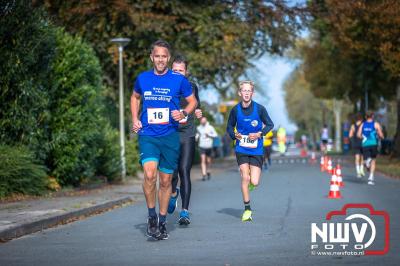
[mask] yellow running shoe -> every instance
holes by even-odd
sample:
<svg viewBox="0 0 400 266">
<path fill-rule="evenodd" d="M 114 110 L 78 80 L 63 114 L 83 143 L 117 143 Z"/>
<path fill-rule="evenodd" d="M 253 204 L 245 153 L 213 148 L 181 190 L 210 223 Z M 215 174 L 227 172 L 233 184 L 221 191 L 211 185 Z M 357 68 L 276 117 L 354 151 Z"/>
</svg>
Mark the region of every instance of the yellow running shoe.
<svg viewBox="0 0 400 266">
<path fill-rule="evenodd" d="M 248 187 L 249 191 L 253 191 L 256 187 L 255 185 L 250 182 L 249 183 Z"/>
<path fill-rule="evenodd" d="M 365 175 L 364 168 L 363 165 L 360 169 L 360 173 L 363 178 Z"/>
<path fill-rule="evenodd" d="M 245 210 L 242 216 L 242 220 L 243 222 L 248 221 L 252 221 L 252 217 L 251 214 L 252 216 L 252 211 L 250 210 Z"/>
</svg>

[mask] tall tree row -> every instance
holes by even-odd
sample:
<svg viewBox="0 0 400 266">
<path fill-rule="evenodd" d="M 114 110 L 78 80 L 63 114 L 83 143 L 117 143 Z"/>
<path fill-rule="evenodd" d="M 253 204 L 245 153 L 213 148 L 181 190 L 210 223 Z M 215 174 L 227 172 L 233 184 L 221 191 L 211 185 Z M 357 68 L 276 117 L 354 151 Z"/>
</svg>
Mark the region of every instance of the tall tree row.
<svg viewBox="0 0 400 266">
<path fill-rule="evenodd" d="M 98 176 L 106 176 L 110 180 L 117 177 L 120 167 L 118 160 L 118 146 L 117 135 L 103 115 L 102 94 L 103 88 L 101 66 L 92 48 L 78 36 L 72 36 L 59 27 L 54 26 L 47 16 L 45 10 L 32 7 L 29 0 L 10 1 L 0 6 L 0 53 L 2 60 L 0 68 L 0 148 L 2 155 L 0 170 L 0 198 L 15 193 L 29 193 L 38 194 L 44 191 L 48 180 L 56 178 L 61 185 L 79 185 Z"/>
<path fill-rule="evenodd" d="M 380 98 L 391 100 L 400 99 L 399 83 L 400 79 L 399 70 L 400 66 L 399 53 L 400 27 L 398 27 L 400 19 L 400 2 L 395 0 L 379 1 L 356 0 L 352 1 L 328 0 L 313 0 L 308 3 L 309 13 L 309 23 L 311 38 L 308 44 L 303 50 L 304 68 L 306 80 L 310 83 L 310 88 L 316 96 L 326 98 L 347 99 L 354 103 L 361 102 L 361 112 L 367 107 L 372 110 L 376 108 L 376 104 Z M 400 156 L 400 115 L 398 115 L 397 130 L 395 141 L 394 156 Z"/>
<path fill-rule="evenodd" d="M 296 19 L 298 15 L 296 7 L 289 8 L 285 1 L 279 0 L 257 1 L 183 1 L 177 0 L 165 1 L 159 0 L 149 1 L 127 0 L 89 0 L 83 1 L 77 0 L 65 1 L 44 0 L 35 2 L 37 6 L 44 6 L 56 22 L 66 27 L 68 31 L 79 34 L 91 43 L 100 58 L 104 70 L 108 77 L 110 82 L 116 81 L 114 74 L 113 55 L 116 60 L 116 50 L 110 45 L 110 39 L 117 36 L 130 37 L 131 41 L 126 48 L 126 63 L 129 77 L 133 78 L 138 73 L 150 67 L 148 58 L 150 44 L 161 37 L 171 43 L 176 52 L 184 53 L 191 63 L 191 71 L 201 84 L 206 85 L 211 84 L 222 90 L 233 80 L 237 79 L 250 65 L 249 60 L 266 52 L 273 53 L 280 53 L 290 45 L 300 25 Z"/>
<path fill-rule="evenodd" d="M 99 58 L 104 72 L 104 82 L 108 87 L 106 94 L 108 114 L 117 126 L 117 104 L 118 95 L 116 91 L 117 83 L 117 48 L 110 44 L 110 39 L 117 36 L 128 37 L 132 39 L 125 49 L 124 61 L 126 68 L 126 96 L 128 100 L 133 82 L 138 73 L 151 67 L 149 57 L 151 43 L 160 38 L 169 41 L 174 49 L 174 54 L 182 52 L 189 60 L 191 74 L 203 88 L 210 85 L 216 88 L 223 97 L 228 91 L 236 88 L 237 81 L 251 65 L 250 61 L 266 53 L 280 54 L 291 45 L 300 26 L 298 18 L 299 7 L 289 7 L 285 0 L 249 1 L 192 1 L 174 0 L 168 1 L 158 0 L 150 1 L 128 0 L 73 0 L 69 1 L 37 0 L 34 5 L 45 7 L 56 23 L 65 27 L 71 33 L 78 34 L 91 44 Z"/>
</svg>

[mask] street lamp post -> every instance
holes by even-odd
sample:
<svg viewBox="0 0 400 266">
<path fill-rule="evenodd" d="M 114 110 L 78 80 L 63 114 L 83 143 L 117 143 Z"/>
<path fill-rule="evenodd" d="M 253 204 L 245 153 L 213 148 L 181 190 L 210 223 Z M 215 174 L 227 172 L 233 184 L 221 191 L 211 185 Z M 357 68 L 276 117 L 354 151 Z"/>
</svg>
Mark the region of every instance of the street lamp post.
<svg viewBox="0 0 400 266">
<path fill-rule="evenodd" d="M 118 45 L 119 57 L 119 114 L 120 136 L 120 145 L 121 149 L 120 153 L 121 165 L 121 176 L 123 182 L 126 176 L 126 171 L 125 148 L 125 137 L 124 114 L 124 100 L 123 77 L 123 48 L 130 42 L 130 38 L 114 38 L 110 41 Z"/>
<path fill-rule="evenodd" d="M 368 93 L 368 89 L 366 85 L 365 87 L 365 115 L 368 111 L 368 107 L 369 109 L 368 103 L 369 105 Z"/>
</svg>

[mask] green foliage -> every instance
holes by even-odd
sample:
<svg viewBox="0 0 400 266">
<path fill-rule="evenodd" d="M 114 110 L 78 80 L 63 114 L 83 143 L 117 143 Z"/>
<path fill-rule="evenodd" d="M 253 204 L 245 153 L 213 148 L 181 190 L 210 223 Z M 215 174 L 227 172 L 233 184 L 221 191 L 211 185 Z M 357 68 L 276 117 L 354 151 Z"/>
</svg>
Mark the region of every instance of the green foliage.
<svg viewBox="0 0 400 266">
<path fill-rule="evenodd" d="M 368 97 L 373 99 L 372 104 L 382 96 L 390 100 L 396 97 L 398 109 L 397 114 L 397 125 L 393 155 L 400 157 L 400 90 L 399 86 L 400 74 L 400 33 L 399 29 L 400 15 L 400 2 L 396 0 L 374 1 L 361 0 L 357 1 L 349 1 L 333 0 L 317 1 L 310 1 L 310 5 L 314 10 L 314 21 L 322 21 L 326 29 L 324 35 L 330 36 L 335 47 L 348 57 L 356 58 L 360 62 L 359 67 L 363 84 L 362 89 L 368 89 Z"/>
<path fill-rule="evenodd" d="M 46 179 L 46 170 L 44 166 L 39 164 L 35 161 L 33 153 L 29 151 L 27 147 L 19 146 L 14 146 L 0 145 L 0 198 L 3 198 L 15 193 L 39 195 L 46 191 L 47 182 Z"/>
<path fill-rule="evenodd" d="M 0 6 L 0 32 L 2 36 L 0 40 L 0 54 L 3 62 L 0 66 L 0 143 L 12 146 L 26 145 L 41 162 L 46 164 L 49 174 L 56 177 L 62 185 L 79 185 L 82 180 L 86 181 L 96 176 L 106 176 L 110 180 L 116 179 L 120 171 L 118 137 L 110 125 L 104 107 L 105 97 L 100 64 L 93 50 L 78 37 L 73 37 L 50 24 L 42 9 L 32 8 L 31 1 L 23 0 L 20 1 L 8 1 Z M 32 189 L 36 189 L 34 183 Z"/>
<path fill-rule="evenodd" d="M 394 81 L 382 67 L 379 62 L 371 59 L 345 54 L 334 45 L 328 37 L 322 42 L 311 41 L 303 48 L 304 62 L 303 66 L 306 79 L 310 84 L 310 88 L 314 95 L 320 98 L 331 99 L 331 98 L 342 99 L 349 99 L 355 103 L 358 100 L 363 98 L 365 94 L 365 89 L 369 89 L 370 107 L 373 107 L 380 97 L 391 98 L 395 85 Z M 379 87 L 379 91 L 374 89 Z"/>
<path fill-rule="evenodd" d="M 110 39 L 116 37 L 128 37 L 132 40 L 124 49 L 124 66 L 126 82 L 125 102 L 128 102 L 135 77 L 142 71 L 152 67 L 149 57 L 150 45 L 156 40 L 161 38 L 169 41 L 174 49 L 173 53 L 179 52 L 185 55 L 190 63 L 190 71 L 201 86 L 213 85 L 221 95 L 228 95 L 237 85 L 237 81 L 251 64 L 250 62 L 264 53 L 280 53 L 291 44 L 299 25 L 297 7 L 289 8 L 285 1 L 207 1 L 157 0 L 153 1 L 123 0 L 107 1 L 99 0 L 79 1 L 81 0 L 57 1 L 38 0 L 35 5 L 45 7 L 55 23 L 65 28 L 68 32 L 79 35 L 91 44 L 100 60 L 103 71 L 103 79 L 107 85 L 106 99 L 107 109 L 113 127 L 118 127 L 118 90 L 115 89 L 118 83 L 118 48 L 110 43 Z M 127 133 L 131 122 L 128 117 L 125 121 Z M 125 112 L 129 113 L 129 105 L 126 105 Z"/>
<path fill-rule="evenodd" d="M 285 100 L 288 113 L 290 119 L 297 124 L 300 130 L 304 130 L 311 134 L 313 141 L 319 139 L 319 132 L 325 122 L 332 120 L 332 114 L 328 109 L 324 101 L 315 97 L 311 91 L 309 83 L 305 79 L 303 71 L 299 68 L 296 68 L 290 75 L 284 84 L 285 96 Z"/>
<path fill-rule="evenodd" d="M 367 89 L 368 91 L 370 109 L 382 97 L 389 99 L 394 96 L 396 81 L 387 70 L 379 55 L 379 48 L 381 39 L 387 40 L 385 31 L 390 31 L 398 28 L 391 18 L 389 25 L 385 21 L 391 16 L 383 17 L 381 12 L 393 8 L 388 5 L 372 1 L 342 1 L 336 0 L 318 1 L 308 2 L 312 17 L 311 22 L 312 38 L 304 48 L 303 54 L 305 75 L 310 84 L 310 88 L 317 97 L 328 98 L 349 99 L 353 102 L 363 98 Z M 390 26 L 390 30 L 379 25 L 386 25 Z M 382 32 L 377 28 L 385 28 Z M 393 3 L 396 7 L 400 5 Z"/>
<path fill-rule="evenodd" d="M 106 176 L 108 181 L 112 182 L 118 179 L 120 176 L 121 169 L 120 164 L 120 160 L 119 153 L 120 155 L 119 140 L 119 136 L 118 132 L 109 125 L 109 123 L 105 123 L 103 120 L 101 124 L 106 124 L 106 126 L 101 130 L 101 134 L 97 135 L 97 139 L 93 140 L 96 144 L 97 148 L 96 161 L 95 163 L 96 167 L 96 176 Z"/>
<path fill-rule="evenodd" d="M 126 141 L 126 167 L 127 175 L 130 176 L 136 176 L 138 168 L 139 169 L 140 169 L 140 165 L 139 160 L 140 159 L 138 146 L 137 137 L 133 137 L 135 138 Z"/>
<path fill-rule="evenodd" d="M 310 83 L 306 80 L 304 72 L 300 66 L 293 71 L 285 82 L 284 84 L 285 96 L 285 100 L 289 118 L 296 123 L 299 129 L 296 135 L 297 140 L 300 135 L 304 133 L 310 136 L 313 141 L 319 140 L 320 130 L 324 124 L 332 125 L 334 120 L 333 108 L 333 104 L 332 100 L 326 100 L 316 97 L 312 92 Z M 344 102 L 342 109 L 342 119 L 345 119 L 345 117 L 351 109 L 351 105 L 348 104 L 348 102 Z"/>
<path fill-rule="evenodd" d="M 117 81 L 111 55 L 114 54 L 114 62 L 116 62 L 117 52 L 110 43 L 111 37 L 122 36 L 130 37 L 131 41 L 125 49 L 127 54 L 125 61 L 128 67 L 129 77 L 134 77 L 140 72 L 150 67 L 149 52 L 150 44 L 160 38 L 170 41 L 176 51 L 184 53 L 192 63 L 191 70 L 194 76 L 198 78 L 201 84 L 213 84 L 222 89 L 226 83 L 239 78 L 250 64 L 250 59 L 260 55 L 265 52 L 279 53 L 290 44 L 299 26 L 297 18 L 296 8 L 289 8 L 284 1 L 245 1 L 241 2 L 231 1 L 187 1 L 177 0 L 167 1 L 157 0 L 153 1 L 121 0 L 112 1 L 94 0 L 86 1 L 73 0 L 64 2 L 50 1 L 37 1 L 38 5 L 43 5 L 59 24 L 66 27 L 68 31 L 79 34 L 93 44 L 101 60 L 103 68 L 112 80 Z"/>
<path fill-rule="evenodd" d="M 0 142 L 12 145 L 21 144 L 27 145 L 42 161 L 46 158 L 48 134 L 47 125 L 49 114 L 47 110 L 49 98 L 47 92 L 50 68 L 55 46 L 55 40 L 54 31 L 49 25 L 40 9 L 32 9 L 31 1 L 7 1 L 0 6 L 0 53 L 2 62 L 0 68 Z"/>
<path fill-rule="evenodd" d="M 99 174 L 115 176 L 117 167 L 113 158 L 117 156 L 116 149 L 109 145 L 117 145 L 118 142 L 107 142 L 115 139 L 109 131 L 108 124 L 102 116 L 101 101 L 101 69 L 97 58 L 91 48 L 78 37 L 73 37 L 61 30 L 57 30 L 57 48 L 52 67 L 52 86 L 50 92 L 50 107 L 52 115 L 50 121 L 51 134 L 49 164 L 51 165 L 52 173 L 62 184 L 71 184 L 77 186 L 84 179 Z"/>
</svg>

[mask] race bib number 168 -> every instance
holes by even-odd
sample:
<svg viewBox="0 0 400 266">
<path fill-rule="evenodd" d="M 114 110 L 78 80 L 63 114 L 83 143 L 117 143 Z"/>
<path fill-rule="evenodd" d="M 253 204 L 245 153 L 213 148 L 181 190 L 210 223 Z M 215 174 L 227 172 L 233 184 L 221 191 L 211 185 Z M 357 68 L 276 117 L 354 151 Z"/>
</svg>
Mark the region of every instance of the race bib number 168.
<svg viewBox="0 0 400 266">
<path fill-rule="evenodd" d="M 246 148 L 257 148 L 258 144 L 258 139 L 254 140 L 250 140 L 249 136 L 247 135 L 242 135 L 242 137 L 240 141 L 239 145 Z"/>
</svg>

